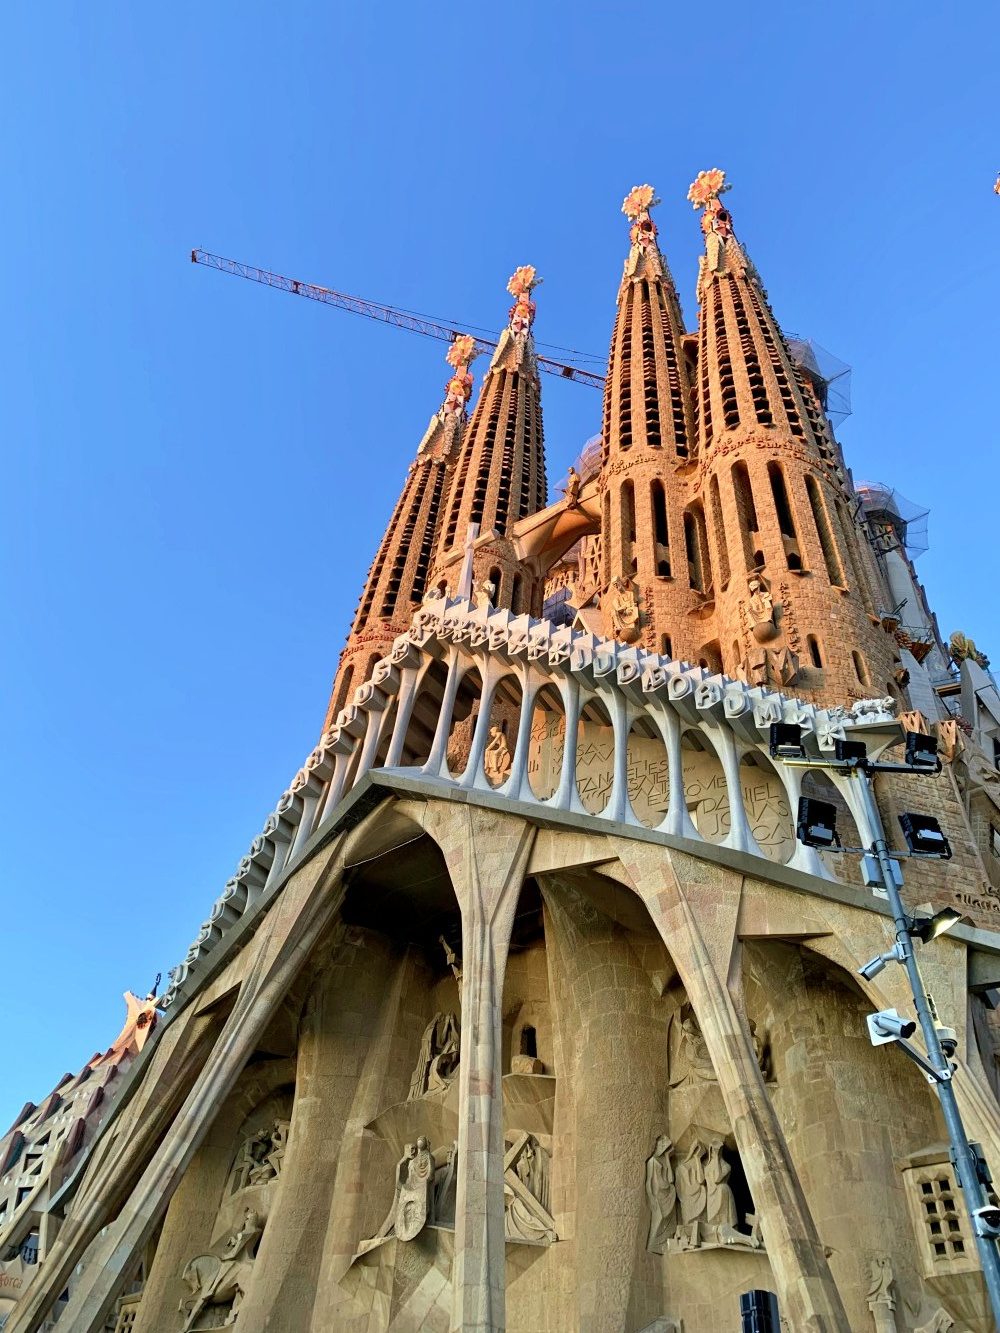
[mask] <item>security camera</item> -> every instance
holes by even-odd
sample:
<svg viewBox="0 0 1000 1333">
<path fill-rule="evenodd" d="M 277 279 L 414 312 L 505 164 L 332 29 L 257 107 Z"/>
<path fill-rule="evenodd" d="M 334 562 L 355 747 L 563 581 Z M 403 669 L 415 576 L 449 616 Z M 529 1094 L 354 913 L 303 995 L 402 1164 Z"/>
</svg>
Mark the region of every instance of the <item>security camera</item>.
<svg viewBox="0 0 1000 1333">
<path fill-rule="evenodd" d="M 950 1058 L 955 1054 L 958 1044 L 957 1034 L 954 1028 L 939 1026 L 935 1028 L 939 1043 L 946 1058 Z"/>
<path fill-rule="evenodd" d="M 973 1210 L 972 1215 L 975 1232 L 978 1236 L 996 1239 L 1000 1236 L 1000 1206 L 992 1203 Z"/>
<path fill-rule="evenodd" d="M 872 1045 L 878 1045 L 909 1038 L 916 1030 L 915 1022 L 901 1017 L 895 1009 L 889 1009 L 866 1016 Z"/>
</svg>

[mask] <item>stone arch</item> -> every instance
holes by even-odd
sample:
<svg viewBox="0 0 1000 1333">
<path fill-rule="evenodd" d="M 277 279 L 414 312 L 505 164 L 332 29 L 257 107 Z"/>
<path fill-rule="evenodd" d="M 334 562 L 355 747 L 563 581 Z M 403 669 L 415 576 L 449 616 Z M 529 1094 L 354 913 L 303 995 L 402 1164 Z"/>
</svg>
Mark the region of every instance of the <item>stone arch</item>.
<svg viewBox="0 0 1000 1333">
<path fill-rule="evenodd" d="M 650 828 L 657 828 L 663 825 L 667 817 L 670 791 L 668 754 L 660 731 L 648 716 L 641 714 L 631 722 L 627 741 L 628 795 L 632 813 L 638 821 Z"/>
<path fill-rule="evenodd" d="M 530 749 L 527 772 L 531 792 L 537 800 L 549 800 L 558 789 L 566 737 L 566 714 L 561 694 L 555 686 L 548 684 L 539 690 L 534 699 L 531 724 Z"/>
<path fill-rule="evenodd" d="M 612 794 L 614 771 L 614 730 L 607 707 L 595 693 L 582 700 L 577 745 L 576 782 L 579 799 L 587 812 L 594 815 L 602 813 L 608 805 Z"/>
<path fill-rule="evenodd" d="M 756 747 L 748 747 L 740 758 L 740 776 L 744 807 L 751 830 L 762 855 L 779 864 L 787 864 L 795 854 L 796 844 L 794 824 L 785 786 L 774 766 L 764 753 Z"/>
<path fill-rule="evenodd" d="M 681 740 L 682 766 L 686 806 L 693 824 L 699 835 L 710 842 L 721 843 L 728 838 L 731 828 L 730 802 L 723 766 L 713 746 L 708 743 L 698 729 L 689 727 L 683 730 Z"/>
</svg>

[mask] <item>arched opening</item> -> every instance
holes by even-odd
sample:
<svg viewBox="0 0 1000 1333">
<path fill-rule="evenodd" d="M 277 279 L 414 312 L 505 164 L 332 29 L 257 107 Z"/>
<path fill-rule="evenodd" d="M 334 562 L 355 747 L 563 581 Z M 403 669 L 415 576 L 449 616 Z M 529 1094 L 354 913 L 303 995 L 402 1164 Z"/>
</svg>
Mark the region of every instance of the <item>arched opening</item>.
<svg viewBox="0 0 1000 1333">
<path fill-rule="evenodd" d="M 767 468 L 775 510 L 782 539 L 787 567 L 791 570 L 800 570 L 802 566 L 795 523 L 782 468 L 779 463 L 769 462 Z"/>
<path fill-rule="evenodd" d="M 660 637 L 660 654 L 667 657 L 672 657 L 672 640 L 670 634 L 662 634 Z"/>
<path fill-rule="evenodd" d="M 745 463 L 737 462 L 732 469 L 732 476 L 744 561 L 747 571 L 763 567 L 765 562 L 761 544 L 758 519 L 748 470 Z"/>
<path fill-rule="evenodd" d="M 661 481 L 655 479 L 651 484 L 651 496 L 655 550 L 654 555 L 657 576 L 667 578 L 671 575 L 668 526 L 665 487 Z"/>
<path fill-rule="evenodd" d="M 446 753 L 447 768 L 453 777 L 461 776 L 468 760 L 473 734 L 482 696 L 482 678 L 477 667 L 473 666 L 464 671 L 456 695 Z"/>
<path fill-rule="evenodd" d="M 513 576 L 511 583 L 510 606 L 514 615 L 522 614 L 524 610 L 523 601 L 523 580 L 521 574 L 518 573 Z"/>
<path fill-rule="evenodd" d="M 796 850 L 796 837 L 785 787 L 771 762 L 757 750 L 749 750 L 741 757 L 740 770 L 741 791 L 748 822 L 761 852 L 775 863 L 784 864 L 790 860 Z"/>
<path fill-rule="evenodd" d="M 519 1053 L 533 1059 L 537 1059 L 537 1047 L 536 1030 L 534 1026 L 526 1024 L 521 1028 L 518 1045 L 519 1045 Z"/>
<path fill-rule="evenodd" d="M 353 662 L 346 669 L 337 688 L 331 709 L 331 721 L 335 724 L 337 715 L 341 712 L 350 696 L 355 670 Z"/>
<path fill-rule="evenodd" d="M 866 662 L 862 655 L 857 650 L 852 650 L 851 656 L 856 677 L 859 683 L 866 686 L 870 685 L 870 678 Z"/>
<path fill-rule="evenodd" d="M 589 814 L 599 814 L 606 808 L 612 792 L 614 769 L 614 731 L 607 709 L 595 694 L 583 703 L 578 728 L 576 779 L 579 798 Z"/>
<path fill-rule="evenodd" d="M 491 585 L 493 590 L 491 598 L 492 605 L 498 607 L 503 605 L 502 596 L 502 572 L 499 566 L 493 566 L 489 571 L 488 580 Z"/>
<path fill-rule="evenodd" d="M 715 751 L 696 729 L 686 729 L 682 737 L 682 758 L 685 801 L 689 815 L 699 834 L 707 840 L 716 843 L 722 842 L 729 834 L 731 823 L 728 791 L 723 769 Z"/>
<path fill-rule="evenodd" d="M 639 717 L 633 723 L 629 733 L 627 745 L 628 795 L 633 813 L 640 822 L 651 828 L 659 827 L 666 817 L 669 799 L 669 764 L 666 750 L 659 732 L 647 717 Z"/>
<path fill-rule="evenodd" d="M 807 645 L 811 666 L 817 669 L 823 669 L 823 661 L 821 647 L 818 638 L 814 635 L 807 635 Z"/>
<path fill-rule="evenodd" d="M 531 791 L 538 800 L 549 800 L 558 788 L 561 774 L 566 732 L 566 718 L 560 694 L 554 686 L 548 684 L 536 695 L 533 707 L 527 772 Z"/>
<path fill-rule="evenodd" d="M 401 766 L 421 766 L 428 761 L 439 717 L 448 674 L 447 663 L 434 659 L 426 666 L 418 682 L 415 700 L 410 715 L 400 761 Z"/>
<path fill-rule="evenodd" d="M 721 647 L 717 639 L 703 645 L 699 654 L 698 664 L 714 674 L 721 674 L 723 669 Z"/>
<path fill-rule="evenodd" d="M 811 474 L 807 474 L 805 480 L 807 494 L 816 528 L 827 573 L 831 585 L 845 588 L 846 582 L 842 564 L 830 522 L 825 502 L 815 478 Z"/>
<path fill-rule="evenodd" d="M 709 484 L 710 506 L 721 590 L 726 589 L 730 580 L 730 568 L 718 477 L 713 475 Z"/>
<path fill-rule="evenodd" d="M 689 585 L 691 589 L 705 595 L 709 593 L 711 586 L 711 568 L 708 550 L 704 511 L 700 502 L 694 502 L 684 512 L 683 521 Z"/>
<path fill-rule="evenodd" d="M 486 745 L 483 758 L 483 773 L 491 787 L 498 787 L 508 780 L 513 765 L 522 697 L 521 682 L 516 675 L 511 674 L 503 677 L 495 687 L 491 702 Z"/>
<path fill-rule="evenodd" d="M 620 513 L 623 567 L 633 574 L 637 571 L 636 544 L 636 518 L 634 484 L 630 481 L 625 481 L 620 488 Z"/>
</svg>

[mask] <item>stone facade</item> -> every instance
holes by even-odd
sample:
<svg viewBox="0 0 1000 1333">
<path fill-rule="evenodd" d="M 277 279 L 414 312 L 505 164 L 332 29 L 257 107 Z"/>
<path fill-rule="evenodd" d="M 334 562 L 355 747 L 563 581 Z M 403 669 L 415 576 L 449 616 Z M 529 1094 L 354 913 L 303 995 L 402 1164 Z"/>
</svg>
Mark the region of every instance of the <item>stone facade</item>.
<svg viewBox="0 0 1000 1333">
<path fill-rule="evenodd" d="M 801 793 L 833 800 L 845 843 L 869 846 L 875 835 L 851 777 L 822 770 L 838 740 L 864 740 L 872 756 L 901 754 L 905 731 L 936 732 L 946 767 L 937 778 L 879 777 L 876 790 L 886 828 L 913 805 L 938 817 L 954 848 L 953 860 L 905 863 L 907 905 L 960 906 L 968 919 L 918 955 L 943 1022 L 957 1032 L 955 1089 L 970 1135 L 1000 1169 L 1000 1023 L 993 1015 L 1000 979 L 1000 839 L 993 742 L 1000 734 L 1000 698 L 968 639 L 947 652 L 927 614 L 928 653 L 881 612 L 913 571 L 901 555 L 890 579 L 865 531 L 816 385 L 792 359 L 710 174 L 696 201 L 707 208 L 698 336 L 687 335 L 650 215 L 652 189 L 638 186 L 625 202 L 633 233 L 612 344 L 600 468 L 571 478 L 559 503 L 546 507 L 537 375 L 530 333 L 534 271 L 518 270 L 514 309 L 467 427 L 468 357 L 455 353 L 456 379 L 420 450 L 366 584 L 320 742 L 287 787 L 140 1026 L 118 1043 L 117 1099 L 57 1157 L 44 1192 L 21 1196 L 47 1123 L 76 1123 L 76 1081 L 26 1113 L 0 1145 L 0 1199 L 15 1211 L 0 1233 L 6 1332 L 143 1333 L 483 1330 L 709 1333 L 738 1326 L 740 1293 L 768 1289 L 794 1333 L 989 1332 L 983 1288 L 933 1091 L 899 1052 L 870 1045 L 865 1014 L 912 1003 L 899 967 L 865 980 L 858 969 L 894 939 L 885 899 L 861 884 L 856 857 L 821 854 L 795 840 L 794 812 Z M 559 623 L 538 615 L 545 574 L 579 561 L 598 581 Z M 774 721 L 802 728 L 806 768 L 772 762 L 767 736 Z M 893 671 L 905 651 L 922 674 L 916 701 Z M 38 1239 L 29 1274 L 23 1243 Z"/>
</svg>

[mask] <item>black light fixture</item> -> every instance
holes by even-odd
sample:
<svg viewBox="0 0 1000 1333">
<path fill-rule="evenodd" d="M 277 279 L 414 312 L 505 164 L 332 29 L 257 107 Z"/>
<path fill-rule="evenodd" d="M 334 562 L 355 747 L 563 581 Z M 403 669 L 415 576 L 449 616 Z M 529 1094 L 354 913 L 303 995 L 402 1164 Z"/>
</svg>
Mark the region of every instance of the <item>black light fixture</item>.
<svg viewBox="0 0 1000 1333">
<path fill-rule="evenodd" d="M 963 914 L 952 907 L 945 907 L 930 917 L 923 917 L 913 918 L 910 923 L 910 935 L 926 943 L 947 932 L 964 919 Z"/>
<path fill-rule="evenodd" d="M 938 742 L 936 737 L 912 731 L 906 734 L 905 757 L 905 762 L 914 769 L 922 771 L 935 772 L 941 771 L 941 761 L 938 755 Z"/>
<path fill-rule="evenodd" d="M 827 849 L 841 845 L 836 829 L 837 808 L 831 803 L 811 797 L 801 796 L 798 803 L 796 830 L 797 837 L 804 845 L 822 849 Z"/>
<path fill-rule="evenodd" d="M 740 1294 L 741 1333 L 780 1333 L 781 1323 L 776 1295 L 768 1290 L 756 1289 Z"/>
<path fill-rule="evenodd" d="M 952 856 L 951 847 L 937 820 L 930 816 L 905 811 L 898 818 L 907 845 L 912 855 L 948 859 Z"/>
<path fill-rule="evenodd" d="M 798 724 L 771 723 L 769 733 L 769 750 L 772 758 L 804 758 L 805 754 L 801 739 L 801 728 Z"/>
<path fill-rule="evenodd" d="M 867 759 L 867 747 L 865 741 L 845 739 L 837 737 L 835 741 L 835 757 L 838 762 L 856 762 Z"/>
</svg>

